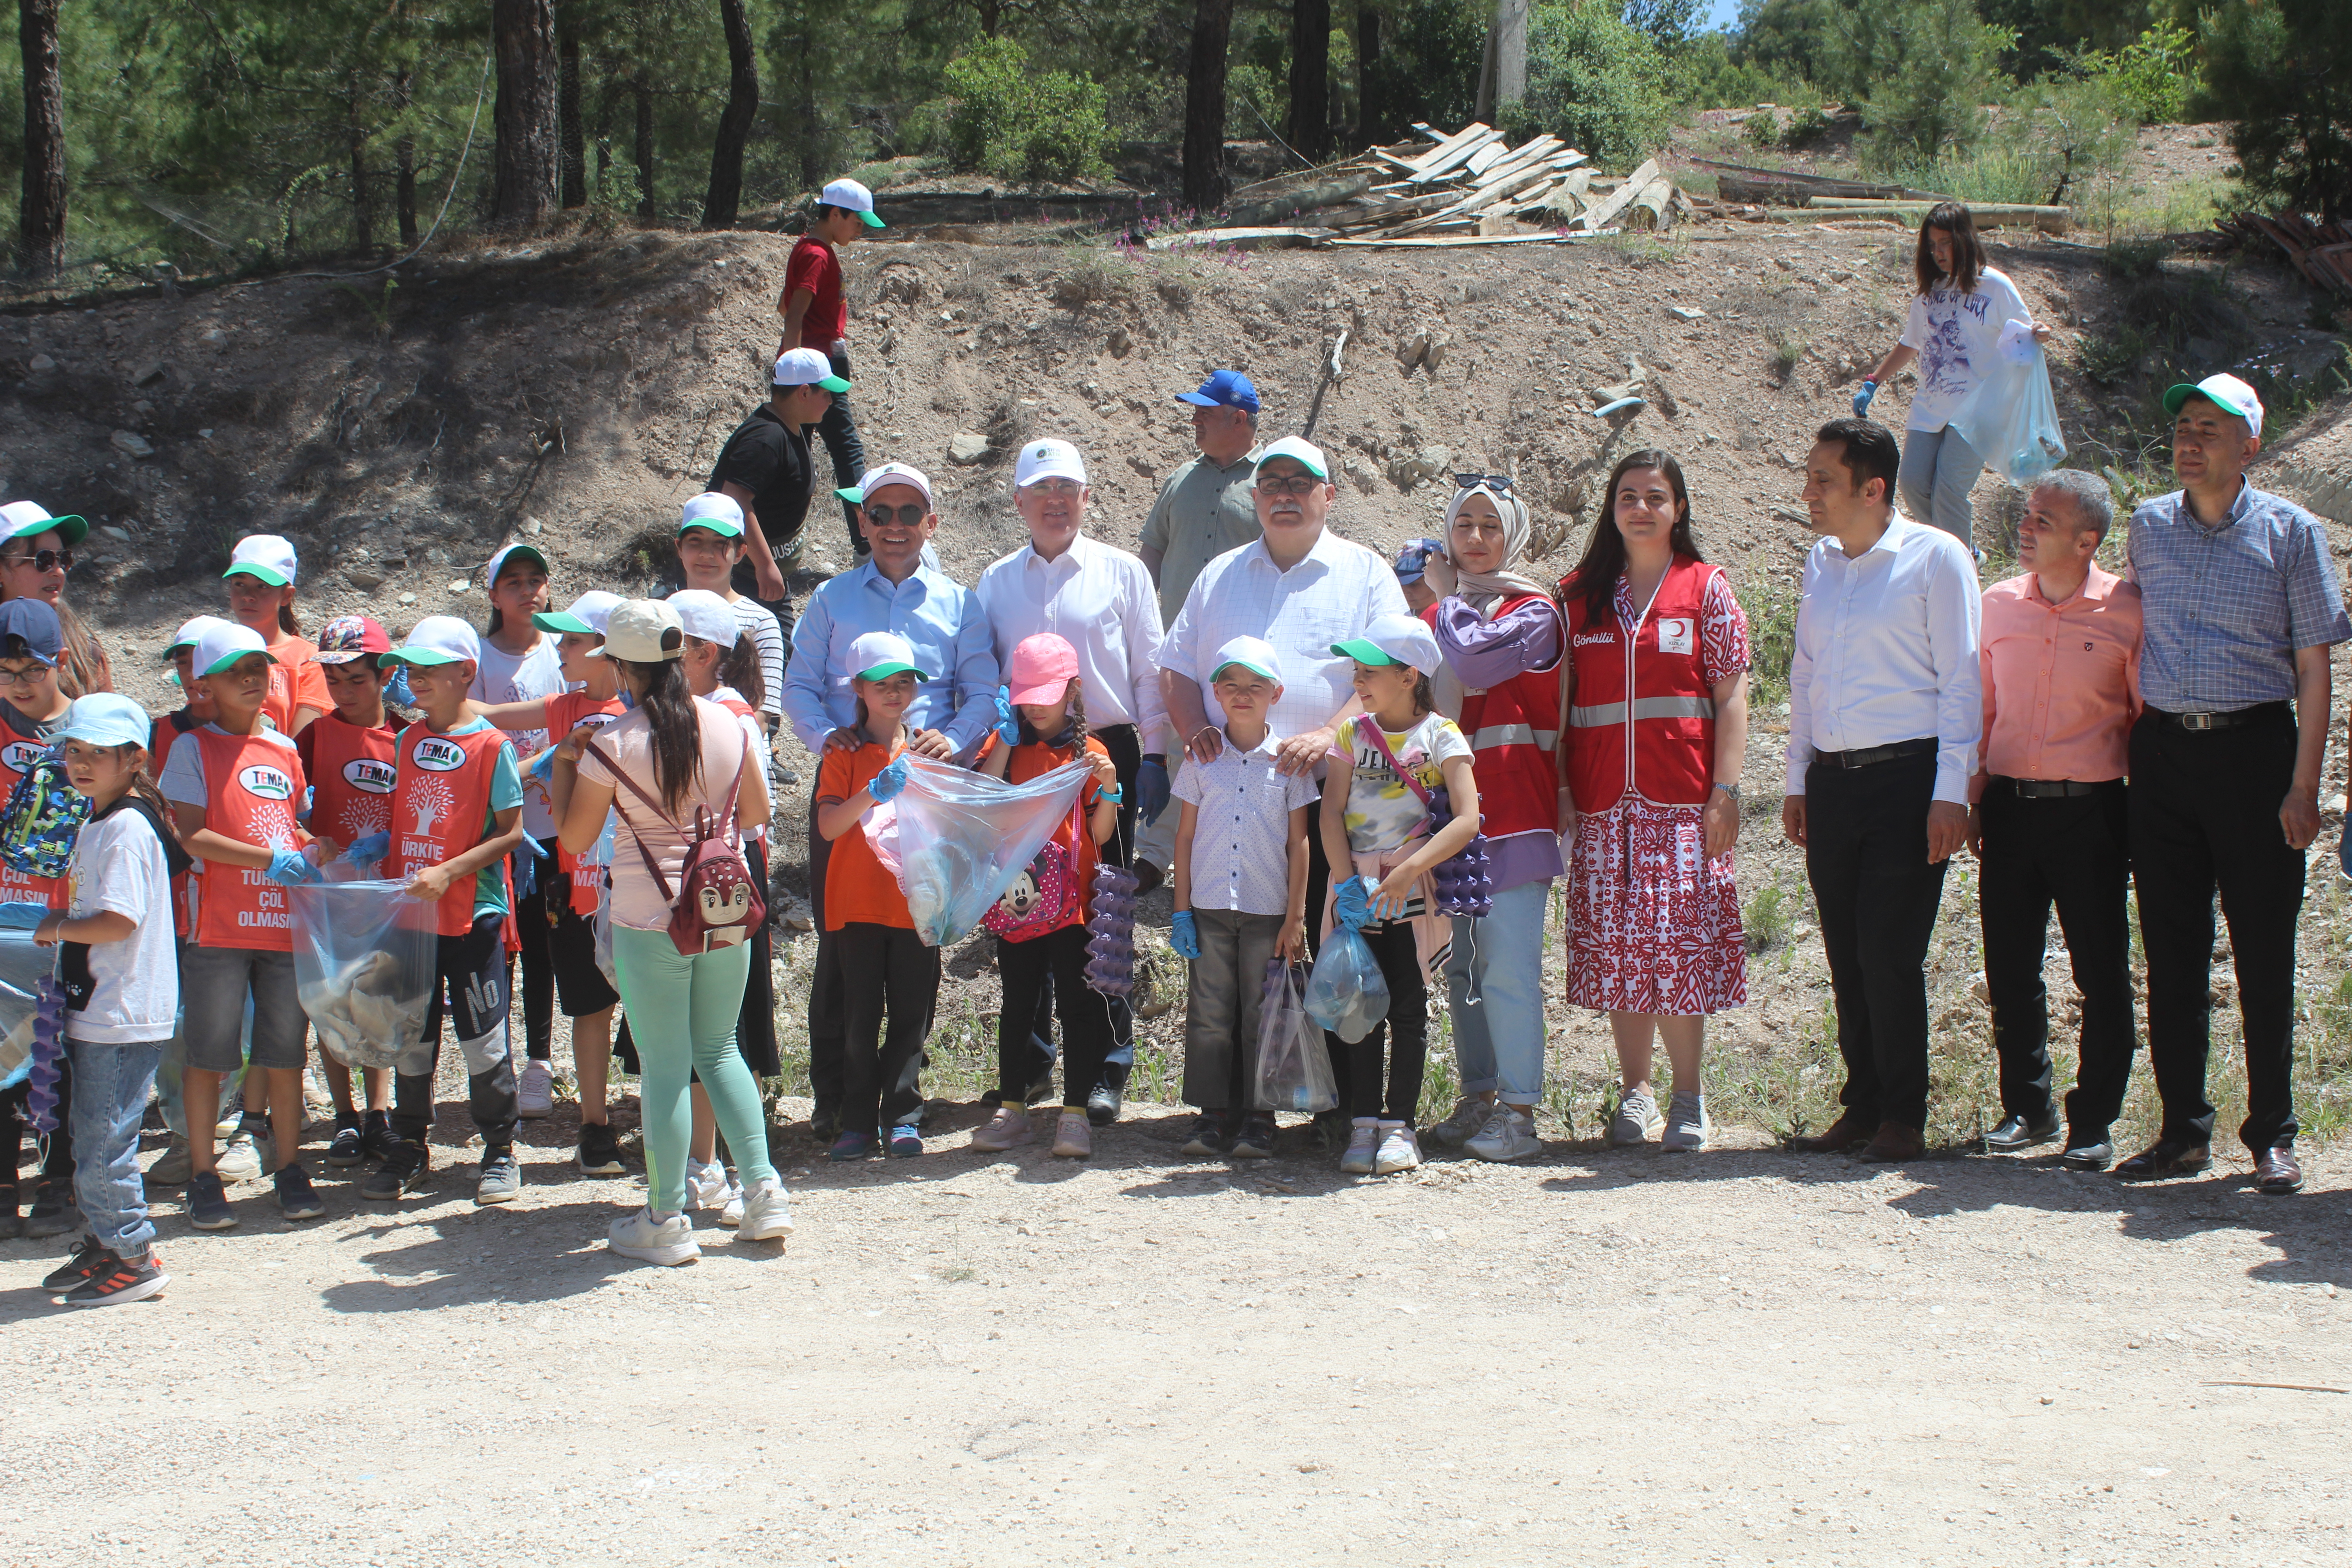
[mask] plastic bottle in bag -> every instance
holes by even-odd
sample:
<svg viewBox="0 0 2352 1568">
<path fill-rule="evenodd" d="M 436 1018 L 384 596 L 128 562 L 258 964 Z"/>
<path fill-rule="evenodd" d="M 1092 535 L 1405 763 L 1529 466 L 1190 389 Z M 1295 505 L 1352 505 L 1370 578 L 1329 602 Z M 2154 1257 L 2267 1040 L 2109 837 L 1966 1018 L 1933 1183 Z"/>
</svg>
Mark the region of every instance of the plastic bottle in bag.
<svg viewBox="0 0 2352 1568">
<path fill-rule="evenodd" d="M 437 974 L 435 906 L 406 896 L 404 881 L 366 879 L 310 884 L 287 888 L 299 999 L 326 1049 L 352 1068 L 392 1068 L 419 1045 Z"/>
<path fill-rule="evenodd" d="M 1336 1081 L 1327 1045 L 1306 1011 L 1307 970 L 1278 958 L 1268 963 L 1264 989 L 1252 1104 L 1257 1110 L 1318 1113 L 1337 1106 Z"/>
</svg>

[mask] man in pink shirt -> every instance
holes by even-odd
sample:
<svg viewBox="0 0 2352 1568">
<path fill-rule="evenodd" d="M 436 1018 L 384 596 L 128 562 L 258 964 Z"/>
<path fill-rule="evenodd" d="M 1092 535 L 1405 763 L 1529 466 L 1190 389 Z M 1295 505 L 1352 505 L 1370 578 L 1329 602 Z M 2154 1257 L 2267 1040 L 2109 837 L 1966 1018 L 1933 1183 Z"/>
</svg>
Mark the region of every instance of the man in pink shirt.
<svg viewBox="0 0 2352 1568">
<path fill-rule="evenodd" d="M 2114 519 L 2107 484 L 2094 474 L 2059 469 L 2036 483 L 2019 530 L 2018 560 L 2024 572 L 1983 592 L 1980 653 L 1985 718 L 1980 769 L 1970 782 L 1969 838 L 1982 864 L 1980 911 L 2004 1118 L 1986 1141 L 1993 1151 L 2019 1151 L 2057 1137 L 2042 969 L 2050 907 L 2055 902 L 2076 984 L 2084 997 L 2076 1086 L 2066 1095 L 2063 1166 L 2103 1171 L 2114 1161 L 2108 1128 L 2120 1110 L 2135 1047 L 2134 999 L 2129 970 L 2127 772 L 2129 731 L 2142 706 L 2137 689 L 2143 615 L 2139 588 L 2097 567 L 2092 558 Z"/>
</svg>

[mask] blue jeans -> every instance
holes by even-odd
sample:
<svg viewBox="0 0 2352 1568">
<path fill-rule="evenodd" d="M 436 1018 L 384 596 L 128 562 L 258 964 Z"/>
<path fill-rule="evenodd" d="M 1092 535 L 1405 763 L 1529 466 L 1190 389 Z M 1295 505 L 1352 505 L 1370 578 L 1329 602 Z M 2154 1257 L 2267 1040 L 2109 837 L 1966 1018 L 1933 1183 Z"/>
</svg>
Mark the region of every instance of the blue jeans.
<svg viewBox="0 0 2352 1568">
<path fill-rule="evenodd" d="M 1905 510 L 1915 521 L 1930 524 L 1956 536 L 1973 554 L 1973 514 L 1969 495 L 1983 468 L 1982 457 L 1956 431 L 1948 426 L 1938 431 L 1907 430 L 1904 439 L 1897 485 Z"/>
<path fill-rule="evenodd" d="M 108 1046 L 68 1038 L 75 1086 L 70 1107 L 71 1130 L 76 1152 L 76 1196 L 88 1226 L 100 1243 L 126 1258 L 143 1250 L 153 1238 L 137 1156 L 141 1126 L 164 1041 Z"/>
<path fill-rule="evenodd" d="M 1487 918 L 1454 918 L 1451 954 L 1444 968 L 1457 1066 L 1465 1095 L 1497 1090 L 1502 1103 L 1531 1107 L 1539 1101 L 1546 1058 L 1546 1026 L 1542 984 L 1546 916 L 1551 882 L 1549 879 L 1517 886 L 1494 895 L 1494 910 Z"/>
</svg>

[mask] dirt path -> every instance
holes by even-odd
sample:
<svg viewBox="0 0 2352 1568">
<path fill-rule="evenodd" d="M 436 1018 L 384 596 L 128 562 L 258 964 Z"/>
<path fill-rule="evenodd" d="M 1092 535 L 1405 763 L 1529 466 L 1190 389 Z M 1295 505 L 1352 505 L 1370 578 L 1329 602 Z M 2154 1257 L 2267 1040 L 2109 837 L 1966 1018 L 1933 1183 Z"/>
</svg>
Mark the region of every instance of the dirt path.
<svg viewBox="0 0 2352 1568">
<path fill-rule="evenodd" d="M 831 1168 L 803 1136 L 779 1133 L 800 1226 L 784 1254 L 709 1232 L 699 1267 L 630 1268 L 601 1248 L 603 1227 L 639 1185 L 565 1179 L 560 1124 L 539 1124 L 516 1207 L 477 1212 L 453 1149 L 429 1193 L 385 1215 L 326 1181 L 331 1217 L 294 1233 L 253 1184 L 236 1190 L 243 1228 L 204 1237 L 159 1210 L 173 1285 L 162 1301 L 98 1313 L 54 1310 L 36 1288 L 53 1244 L 0 1244 L 13 1473 L 1 1561 L 286 1563 L 974 1563 L 1112 1558 L 1405 1563 L 2343 1562 L 2351 1516 L 2341 1449 L 2352 1397 L 2218 1382 L 2352 1386 L 2347 1168 L 2323 1157 L 2303 1199 L 2258 1199 L 2242 1172 L 2137 1192 L 2034 1161 L 1945 1158 L 1891 1172 L 1753 1148 L 1674 1158 L 1557 1144 L 1525 1167 L 1438 1162 L 1409 1179 L 1348 1181 L 1300 1150 L 1255 1173 L 1178 1157 L 1174 1113 L 1133 1106 L 1087 1164 L 944 1152 L 978 1112 L 954 1112 L 921 1162 Z"/>
</svg>

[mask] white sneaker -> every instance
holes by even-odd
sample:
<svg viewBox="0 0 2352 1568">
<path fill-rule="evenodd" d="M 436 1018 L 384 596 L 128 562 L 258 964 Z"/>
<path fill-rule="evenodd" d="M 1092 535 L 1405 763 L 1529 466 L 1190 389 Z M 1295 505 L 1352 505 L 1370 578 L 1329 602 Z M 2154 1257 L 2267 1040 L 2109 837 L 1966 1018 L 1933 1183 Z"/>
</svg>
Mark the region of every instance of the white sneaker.
<svg viewBox="0 0 2352 1568">
<path fill-rule="evenodd" d="M 260 1159 L 250 1134 L 237 1132 L 217 1153 L 215 1170 L 226 1184 L 256 1180 L 260 1173 Z"/>
<path fill-rule="evenodd" d="M 518 1083 L 517 1115 L 525 1120 L 545 1119 L 552 1114 L 552 1066 L 548 1062 L 533 1058 L 527 1061 Z"/>
<path fill-rule="evenodd" d="M 1424 1130 L 1431 1140 L 1444 1147 L 1459 1147 L 1482 1131 L 1496 1112 L 1497 1102 L 1491 1099 L 1475 1096 L 1464 1096 L 1448 1117 Z"/>
<path fill-rule="evenodd" d="M 1498 1105 L 1478 1134 L 1465 1144 L 1466 1151 L 1484 1160 L 1501 1163 L 1527 1158 L 1540 1153 L 1542 1145 L 1533 1133 L 1531 1119 L 1518 1108 Z"/>
<path fill-rule="evenodd" d="M 1351 1121 L 1350 1140 L 1340 1160 L 1339 1168 L 1344 1174 L 1373 1174 L 1381 1141 L 1380 1131 L 1376 1118 L 1356 1118 Z"/>
<path fill-rule="evenodd" d="M 786 1194 L 780 1182 L 772 1176 L 743 1189 L 732 1207 L 738 1211 L 737 1236 L 738 1240 L 780 1240 L 793 1229 Z"/>
<path fill-rule="evenodd" d="M 1032 1141 L 1034 1134 L 1029 1115 L 1024 1108 L 1003 1106 L 997 1109 L 988 1122 L 973 1131 L 969 1147 L 983 1152 L 1003 1152 Z"/>
<path fill-rule="evenodd" d="M 1378 1127 L 1381 1138 L 1373 1167 L 1373 1173 L 1385 1174 L 1417 1168 L 1422 1164 L 1422 1154 L 1414 1130 L 1404 1122 L 1381 1122 Z"/>
<path fill-rule="evenodd" d="M 1676 1091 L 1671 1095 L 1661 1146 L 1664 1152 L 1702 1152 L 1707 1145 L 1709 1131 L 1702 1094 L 1696 1092 Z"/>
<path fill-rule="evenodd" d="M 1608 1129 L 1608 1142 L 1613 1146 L 1640 1146 L 1659 1132 L 1664 1124 L 1652 1094 L 1645 1091 L 1633 1091 L 1622 1098 Z"/>
<path fill-rule="evenodd" d="M 627 1258 L 665 1266 L 676 1266 L 697 1261 L 701 1255 L 688 1218 L 683 1212 L 672 1215 L 668 1220 L 656 1222 L 648 1210 L 640 1209 L 613 1222 L 608 1232 L 608 1247 L 612 1251 Z"/>
<path fill-rule="evenodd" d="M 699 1209 L 722 1209 L 729 1196 L 730 1184 L 725 1166 L 716 1160 L 707 1163 L 698 1163 L 688 1154 L 685 1184 L 685 1208 L 689 1211 Z"/>
<path fill-rule="evenodd" d="M 1057 1121 L 1055 1137 L 1051 1152 L 1055 1156 L 1068 1158 L 1089 1158 L 1092 1152 L 1091 1127 L 1085 1110 L 1063 1110 Z"/>
</svg>

